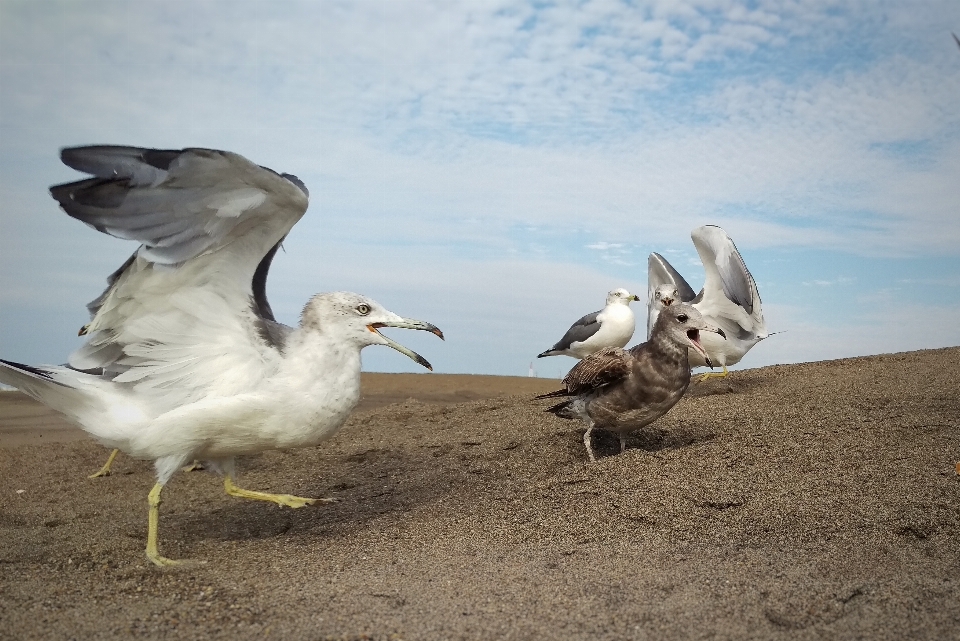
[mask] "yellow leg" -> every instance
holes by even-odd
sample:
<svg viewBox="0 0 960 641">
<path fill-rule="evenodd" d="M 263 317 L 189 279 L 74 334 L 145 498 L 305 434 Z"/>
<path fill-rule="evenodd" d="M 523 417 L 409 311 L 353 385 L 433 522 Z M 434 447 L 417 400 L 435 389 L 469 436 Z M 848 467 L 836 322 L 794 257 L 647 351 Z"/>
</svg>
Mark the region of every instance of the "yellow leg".
<svg viewBox="0 0 960 641">
<path fill-rule="evenodd" d="M 319 502 L 328 503 L 335 502 L 335 499 L 325 498 L 318 499 L 314 498 L 306 498 L 283 494 L 274 494 L 248 490 L 240 488 L 235 485 L 229 473 L 224 480 L 224 488 L 227 494 L 236 497 L 275 502 L 279 505 L 294 508 L 299 508 Z"/>
<path fill-rule="evenodd" d="M 159 506 L 161 502 L 160 495 L 163 488 L 162 484 L 157 482 L 148 496 L 149 509 L 148 522 L 148 532 L 146 550 L 146 555 L 149 560 L 156 565 L 162 567 L 179 564 L 180 561 L 169 559 L 160 555 L 157 546 L 157 538 L 159 515 Z"/>
<path fill-rule="evenodd" d="M 709 372 L 702 375 L 698 380 L 698 382 L 703 382 L 711 378 L 722 378 L 728 376 L 728 370 L 724 364 L 722 373 L 713 372 Z"/>
<path fill-rule="evenodd" d="M 113 462 L 119 452 L 119 449 L 114 449 L 109 456 L 108 459 L 101 469 L 87 478 L 91 478 L 105 477 L 110 475 L 110 469 Z"/>
</svg>

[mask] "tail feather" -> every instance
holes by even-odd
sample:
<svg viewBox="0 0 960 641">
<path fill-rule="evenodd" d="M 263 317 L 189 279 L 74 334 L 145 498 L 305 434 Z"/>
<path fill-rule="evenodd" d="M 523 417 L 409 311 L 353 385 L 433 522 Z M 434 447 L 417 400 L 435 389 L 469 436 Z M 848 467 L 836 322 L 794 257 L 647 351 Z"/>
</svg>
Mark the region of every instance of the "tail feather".
<svg viewBox="0 0 960 641">
<path fill-rule="evenodd" d="M 92 409 L 89 395 L 63 381 L 58 372 L 59 368 L 50 369 L 32 366 L 0 359 L 0 382 L 15 387 L 27 395 L 76 422 L 80 413 Z"/>
<path fill-rule="evenodd" d="M 576 398 L 570 398 L 570 392 L 566 389 L 562 389 L 536 396 L 535 399 L 541 399 L 563 397 L 567 397 L 565 400 L 544 410 L 544 411 L 553 413 L 562 418 L 572 418 L 574 414 L 571 407 Z"/>
<path fill-rule="evenodd" d="M 3 375 L 9 371 L 13 377 L 19 374 L 25 377 L 29 380 L 37 379 L 41 379 L 57 385 L 64 385 L 54 379 L 49 371 L 39 368 L 11 361 L 0 359 L 0 361 L 5 367 L 0 369 L 0 381 L 6 377 Z M 12 385 L 19 386 L 13 381 L 6 383 Z"/>
<path fill-rule="evenodd" d="M 569 395 L 567 389 L 561 389 L 555 391 L 535 396 L 535 399 L 540 399 L 560 397 Z"/>
</svg>

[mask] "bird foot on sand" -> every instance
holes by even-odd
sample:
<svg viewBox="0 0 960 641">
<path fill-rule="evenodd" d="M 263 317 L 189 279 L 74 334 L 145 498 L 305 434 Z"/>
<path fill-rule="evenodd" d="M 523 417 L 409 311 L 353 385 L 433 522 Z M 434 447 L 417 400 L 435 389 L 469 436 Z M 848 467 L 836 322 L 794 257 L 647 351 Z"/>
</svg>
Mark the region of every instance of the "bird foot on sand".
<svg viewBox="0 0 960 641">
<path fill-rule="evenodd" d="M 111 472 L 111 466 L 119 451 L 118 449 L 114 449 L 109 456 L 108 459 L 101 469 L 87 478 L 97 478 L 109 476 Z"/>
<path fill-rule="evenodd" d="M 308 498 L 285 494 L 276 494 L 247 490 L 239 487 L 234 484 L 231 478 L 227 475 L 224 482 L 224 488 L 227 494 L 236 497 L 274 502 L 281 506 L 285 506 L 293 508 L 299 508 L 318 503 L 331 503 L 336 502 L 336 499 L 330 498 Z"/>
<path fill-rule="evenodd" d="M 207 561 L 203 560 L 189 559 L 171 559 L 161 556 L 156 550 L 153 554 L 148 550 L 146 554 L 147 558 L 155 565 L 162 568 L 171 567 L 192 567 L 207 564 Z"/>
<path fill-rule="evenodd" d="M 723 378 L 727 376 L 729 372 L 725 366 L 723 366 L 723 372 L 709 372 L 702 375 L 698 378 L 698 382 L 701 383 L 711 378 Z"/>
<path fill-rule="evenodd" d="M 178 565 L 182 565 L 183 561 L 171 559 L 162 556 L 157 552 L 152 553 L 148 550 L 146 554 L 147 557 L 151 562 L 159 567 L 166 567 Z"/>
</svg>

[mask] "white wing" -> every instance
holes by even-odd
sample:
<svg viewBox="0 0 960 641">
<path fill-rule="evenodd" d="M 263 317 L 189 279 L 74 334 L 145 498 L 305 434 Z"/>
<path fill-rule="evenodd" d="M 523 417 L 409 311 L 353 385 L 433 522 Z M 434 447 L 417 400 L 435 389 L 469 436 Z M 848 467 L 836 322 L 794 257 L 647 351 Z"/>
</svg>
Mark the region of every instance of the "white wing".
<svg viewBox="0 0 960 641">
<path fill-rule="evenodd" d="M 659 307 L 655 302 L 655 292 L 658 287 L 665 284 L 673 285 L 677 290 L 681 302 L 688 302 L 694 299 L 696 295 L 691 287 L 663 256 L 657 253 L 651 253 L 648 259 L 648 311 L 647 339 L 649 340 L 654 325 L 659 315 Z"/>
<path fill-rule="evenodd" d="M 717 226 L 705 225 L 694 230 L 691 236 L 705 269 L 705 281 L 695 306 L 705 315 L 733 320 L 746 332 L 761 339 L 767 336 L 761 305 L 761 300 L 755 282 L 734 243 L 724 230 Z"/>
<path fill-rule="evenodd" d="M 71 367 L 94 373 L 121 386 L 135 386 L 138 396 L 155 398 L 164 405 L 173 406 L 213 394 L 234 394 L 256 384 L 281 357 L 283 326 L 275 323 L 265 296 L 266 274 L 277 246 L 306 210 L 309 195 L 299 180 L 256 165 L 234 153 L 203 149 L 175 151 L 100 146 L 63 149 L 62 158 L 66 164 L 96 177 L 50 188 L 66 213 L 108 234 L 142 242 L 136 253 L 108 279 L 108 289 L 88 306 L 93 319 L 84 329 L 89 341 L 69 358 Z"/>
</svg>

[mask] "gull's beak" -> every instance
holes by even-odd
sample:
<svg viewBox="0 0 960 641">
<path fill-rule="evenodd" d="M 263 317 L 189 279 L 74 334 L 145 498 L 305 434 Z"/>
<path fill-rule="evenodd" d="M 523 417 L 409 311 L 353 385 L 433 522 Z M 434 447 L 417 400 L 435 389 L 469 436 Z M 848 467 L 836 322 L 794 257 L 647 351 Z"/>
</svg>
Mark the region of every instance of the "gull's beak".
<svg viewBox="0 0 960 641">
<path fill-rule="evenodd" d="M 663 306 L 668 307 L 666 306 L 670 306 L 673 302 L 673 299 L 669 298 L 663 298 L 662 301 Z"/>
<path fill-rule="evenodd" d="M 703 357 L 707 365 L 712 368 L 713 366 L 711 361 L 707 355 L 700 341 L 699 330 L 697 329 L 689 329 L 686 333 L 692 347 L 697 352 Z"/>
<path fill-rule="evenodd" d="M 634 295 L 629 299 L 627 300 L 635 301 L 639 302 L 641 300 L 638 295 Z"/>
<path fill-rule="evenodd" d="M 714 366 L 704 349 L 700 341 L 700 330 L 696 329 L 690 329 L 686 333 L 692 347 L 704 358 L 706 365 L 712 369 Z M 725 334 L 721 328 L 712 326 L 708 324 L 704 323 L 702 330 L 717 333 L 726 340 Z"/>
<path fill-rule="evenodd" d="M 378 335 L 384 342 L 384 344 L 407 356 L 428 370 L 433 371 L 431 364 L 421 356 L 415 352 L 403 346 L 380 333 L 377 328 L 386 327 L 393 327 L 428 331 L 436 335 L 443 340 L 444 338 L 441 330 L 432 324 L 416 320 L 398 317 L 397 321 L 378 322 L 372 323 L 367 325 L 368 330 Z"/>
</svg>

